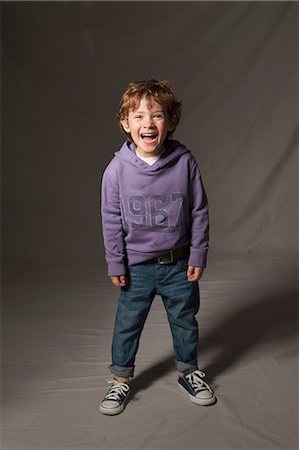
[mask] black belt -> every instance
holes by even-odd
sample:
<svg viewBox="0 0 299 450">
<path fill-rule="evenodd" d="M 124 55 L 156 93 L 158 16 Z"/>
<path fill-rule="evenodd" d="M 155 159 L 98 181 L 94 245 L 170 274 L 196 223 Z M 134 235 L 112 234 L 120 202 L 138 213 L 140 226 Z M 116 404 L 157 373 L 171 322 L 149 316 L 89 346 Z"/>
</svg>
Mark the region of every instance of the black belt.
<svg viewBox="0 0 299 450">
<path fill-rule="evenodd" d="M 163 265 L 164 264 L 169 264 L 174 262 L 180 259 L 189 257 L 189 247 L 188 246 L 184 247 L 181 247 L 173 251 L 168 252 L 157 257 L 152 258 L 142 263 L 151 263 L 155 262 Z"/>
</svg>

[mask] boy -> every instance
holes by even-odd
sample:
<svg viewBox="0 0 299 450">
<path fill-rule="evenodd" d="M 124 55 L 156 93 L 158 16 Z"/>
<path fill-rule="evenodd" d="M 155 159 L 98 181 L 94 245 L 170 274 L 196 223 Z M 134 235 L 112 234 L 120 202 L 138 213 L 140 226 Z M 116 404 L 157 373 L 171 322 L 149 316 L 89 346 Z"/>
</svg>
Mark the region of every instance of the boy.
<svg viewBox="0 0 299 450">
<path fill-rule="evenodd" d="M 195 404 L 210 405 L 216 401 L 213 391 L 203 379 L 205 375 L 197 366 L 198 325 L 195 317 L 199 308 L 199 296 L 198 281 L 202 276 L 206 262 L 208 246 L 208 206 L 198 167 L 190 151 L 177 141 L 170 139 L 180 119 L 181 104 L 175 97 L 173 89 L 169 81 L 150 80 L 130 83 L 121 98 L 118 117 L 121 128 L 127 135 L 127 139 L 105 170 L 102 181 L 102 213 L 103 233 L 108 273 L 113 284 L 121 288 L 114 329 L 112 348 L 112 363 L 109 367 L 114 376 L 111 387 L 100 406 L 100 411 L 104 414 L 113 415 L 122 412 L 130 392 L 129 378 L 133 376 L 135 359 L 142 330 L 153 299 L 156 294 L 160 295 L 164 304 L 171 329 L 176 359 L 176 367 L 179 372 L 178 385 Z"/>
</svg>

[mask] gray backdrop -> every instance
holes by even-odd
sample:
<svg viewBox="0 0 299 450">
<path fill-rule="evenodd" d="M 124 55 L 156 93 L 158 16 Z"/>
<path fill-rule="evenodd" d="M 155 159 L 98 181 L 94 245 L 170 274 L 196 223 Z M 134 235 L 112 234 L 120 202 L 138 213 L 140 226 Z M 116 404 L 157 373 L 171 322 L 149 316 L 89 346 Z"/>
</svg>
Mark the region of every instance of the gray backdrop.
<svg viewBox="0 0 299 450">
<path fill-rule="evenodd" d="M 35 449 L 178 448 L 198 448 L 198 430 L 205 448 L 297 448 L 296 423 L 297 418 L 295 369 L 297 310 L 295 305 L 297 234 L 297 151 L 298 137 L 297 34 L 298 4 L 293 2 L 2 2 L 2 194 L 3 280 L 7 301 L 4 308 L 4 338 L 3 342 L 5 423 L 3 449 Z M 166 322 L 160 323 L 160 306 L 155 306 L 144 336 L 140 368 L 162 375 L 155 394 L 151 386 L 157 378 L 140 377 L 139 387 L 145 397 L 129 406 L 131 410 L 117 418 L 118 429 L 94 410 L 105 390 L 111 333 L 117 294 L 106 277 L 99 213 L 99 189 L 103 170 L 123 140 L 116 118 L 120 95 L 129 82 L 150 77 L 168 79 L 174 84 L 178 98 L 183 101 L 183 117 L 174 136 L 192 150 L 200 166 L 209 201 L 211 222 L 211 247 L 207 273 L 202 283 L 203 310 L 202 343 L 204 364 L 222 395 L 213 412 L 197 412 L 199 422 L 192 422 L 197 432 L 188 429 L 187 417 L 194 417 L 194 409 L 188 404 L 178 409 L 179 399 L 175 399 L 171 415 L 165 402 L 159 411 L 172 419 L 159 428 L 156 408 L 160 398 L 165 400 L 164 378 L 168 376 L 170 355 L 160 362 L 161 341 L 171 347 Z M 225 352 L 216 356 L 212 342 L 226 342 Z M 274 397 L 281 388 L 277 378 L 289 390 L 282 399 Z M 261 392 L 255 397 L 257 385 L 265 379 L 266 398 Z M 140 433 L 137 438 L 128 424 L 138 422 Z M 256 377 L 249 382 L 245 375 L 254 372 Z M 275 417 L 270 416 L 279 403 L 280 410 Z M 250 364 L 243 375 L 241 362 Z M 153 348 L 146 346 L 147 334 Z"/>
<path fill-rule="evenodd" d="M 291 251 L 296 245 L 296 209 L 297 79 L 297 4 L 286 2 L 79 2 L 8 2 L 2 4 L 3 83 L 4 185 L 4 207 L 6 256 L 12 268 L 35 258 L 66 259 L 97 258 L 101 247 L 98 211 L 98 191 L 102 172 L 123 139 L 115 119 L 121 93 L 130 81 L 154 77 L 170 79 L 176 87 L 177 96 L 183 101 L 183 117 L 175 136 L 193 151 L 200 165 L 210 204 L 211 218 L 211 247 L 213 251 Z"/>
</svg>

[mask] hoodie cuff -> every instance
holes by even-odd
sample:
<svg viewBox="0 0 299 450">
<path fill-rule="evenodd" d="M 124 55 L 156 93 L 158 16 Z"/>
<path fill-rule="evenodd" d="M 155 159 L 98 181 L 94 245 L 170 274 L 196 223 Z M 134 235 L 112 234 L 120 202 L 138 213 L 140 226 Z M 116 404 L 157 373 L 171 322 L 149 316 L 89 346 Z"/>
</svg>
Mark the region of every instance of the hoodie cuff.
<svg viewBox="0 0 299 450">
<path fill-rule="evenodd" d="M 189 259 L 188 261 L 188 265 L 190 265 L 194 267 L 202 267 L 202 268 L 206 267 L 207 257 L 207 251 L 203 253 L 204 252 L 200 252 L 191 248 L 190 253 Z"/>
<path fill-rule="evenodd" d="M 127 269 L 126 265 L 121 262 L 114 262 L 109 264 L 108 265 L 108 276 L 117 276 L 124 275 L 127 273 Z"/>
</svg>

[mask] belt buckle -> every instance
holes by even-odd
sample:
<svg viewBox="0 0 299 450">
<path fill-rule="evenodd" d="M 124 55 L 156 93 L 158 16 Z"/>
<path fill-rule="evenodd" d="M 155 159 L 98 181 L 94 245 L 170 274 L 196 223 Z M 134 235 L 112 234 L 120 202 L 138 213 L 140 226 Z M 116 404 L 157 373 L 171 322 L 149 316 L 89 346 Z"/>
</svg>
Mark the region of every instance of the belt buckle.
<svg viewBox="0 0 299 450">
<path fill-rule="evenodd" d="M 173 251 L 172 251 L 168 253 L 160 256 L 158 258 L 158 263 L 162 265 L 165 264 L 169 264 L 173 262 L 174 262 L 174 256 Z"/>
</svg>

